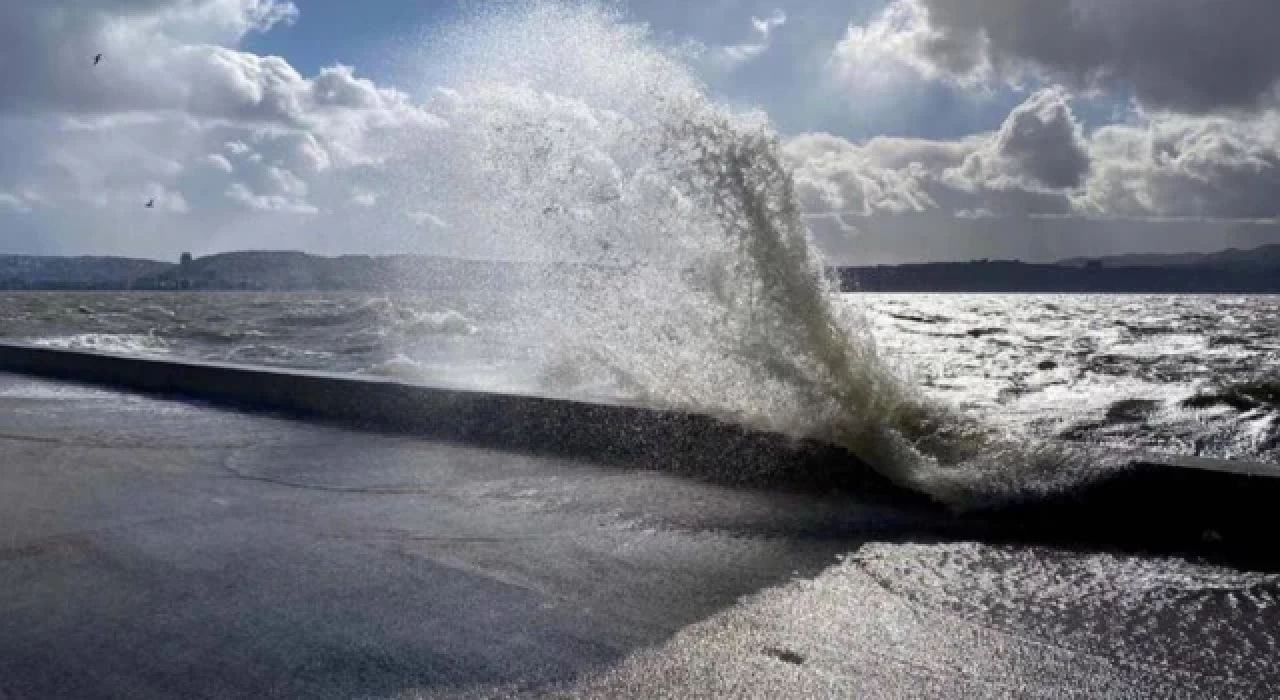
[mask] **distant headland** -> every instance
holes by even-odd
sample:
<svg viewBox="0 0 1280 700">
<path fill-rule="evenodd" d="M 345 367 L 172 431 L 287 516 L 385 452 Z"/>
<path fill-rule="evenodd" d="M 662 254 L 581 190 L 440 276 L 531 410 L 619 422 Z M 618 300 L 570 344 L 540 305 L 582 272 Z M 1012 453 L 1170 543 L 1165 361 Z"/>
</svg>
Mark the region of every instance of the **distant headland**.
<svg viewBox="0 0 1280 700">
<path fill-rule="evenodd" d="M 0 290 L 295 291 L 380 291 L 448 289 L 489 284 L 518 272 L 524 265 L 415 255 L 325 257 L 298 252 L 244 251 L 195 258 L 186 253 L 176 262 L 110 257 L 52 257 L 0 255 Z M 1205 293 L 1280 294 L 1280 244 L 1247 250 L 1230 250 L 1208 254 L 1126 255 L 1090 259 L 1078 258 L 1047 264 L 992 260 L 835 268 L 833 272 L 846 292 L 1061 293 Z"/>
<path fill-rule="evenodd" d="M 1248 250 L 1231 249 L 1215 253 L 1128 255 L 1097 258 L 1075 258 L 1052 264 L 1032 264 L 1015 261 L 984 260 L 965 262 L 839 268 L 839 280 L 846 291 L 883 292 L 1051 293 L 1280 294 L 1280 244 Z"/>
</svg>

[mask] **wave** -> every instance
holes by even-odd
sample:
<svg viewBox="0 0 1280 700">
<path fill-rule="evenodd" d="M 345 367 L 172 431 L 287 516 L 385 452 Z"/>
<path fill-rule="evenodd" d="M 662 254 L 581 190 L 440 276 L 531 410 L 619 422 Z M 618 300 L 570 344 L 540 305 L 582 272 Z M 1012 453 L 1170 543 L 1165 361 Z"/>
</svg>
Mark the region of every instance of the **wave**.
<svg viewBox="0 0 1280 700">
<path fill-rule="evenodd" d="M 1217 406 L 1227 406 L 1243 411 L 1265 408 L 1273 411 L 1280 409 L 1280 380 L 1272 379 L 1262 379 L 1249 382 L 1243 382 L 1220 388 L 1216 391 L 1200 393 L 1183 401 L 1182 405 L 1187 408 L 1205 408 Z"/>
<path fill-rule="evenodd" d="M 401 333 L 407 335 L 450 334 L 469 335 L 477 333 L 477 327 L 467 316 L 453 309 L 433 310 L 422 309 L 408 302 L 395 301 L 384 297 L 376 297 L 353 304 L 348 301 L 321 301 L 298 308 L 291 308 L 287 313 L 267 320 L 263 325 L 270 328 L 319 329 L 345 328 L 358 332 Z"/>
<path fill-rule="evenodd" d="M 401 323 L 397 326 L 398 331 L 407 335 L 474 335 L 479 332 L 477 326 L 466 316 L 456 311 L 450 310 L 439 312 L 417 312 L 411 311 L 407 314 L 400 317 Z"/>
<path fill-rule="evenodd" d="M 47 347 L 104 352 L 131 355 L 165 355 L 170 353 L 170 346 L 167 341 L 152 334 L 129 334 L 85 333 L 65 336 L 30 338 L 26 341 L 32 344 Z"/>
<path fill-rule="evenodd" d="M 767 116 L 755 111 L 735 109 L 712 100 L 678 52 L 659 45 L 645 28 L 626 23 L 616 10 L 588 3 L 529 2 L 470 22 L 451 45 L 450 88 L 437 90 L 429 106 L 450 125 L 433 137 L 415 178 L 423 195 L 458 230 L 483 232 L 486 242 L 506 254 L 524 260 L 578 263 L 544 266 L 539 278 L 516 292 L 545 311 L 526 331 L 542 342 L 547 390 L 558 391 L 557 381 L 598 377 L 651 404 L 709 413 L 757 427 L 839 444 L 895 481 L 959 507 L 1062 489 L 1114 465 L 1085 447 L 1068 447 L 1009 436 L 915 390 L 879 352 L 867 321 L 850 304 L 841 304 L 801 212 L 792 175 Z"/>
</svg>

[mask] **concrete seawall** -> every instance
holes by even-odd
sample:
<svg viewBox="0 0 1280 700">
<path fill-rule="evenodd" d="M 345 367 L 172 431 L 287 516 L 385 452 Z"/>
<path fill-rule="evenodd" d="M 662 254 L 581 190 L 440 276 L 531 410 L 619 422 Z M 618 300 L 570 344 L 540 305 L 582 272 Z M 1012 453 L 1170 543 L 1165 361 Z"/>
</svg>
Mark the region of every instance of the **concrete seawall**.
<svg viewBox="0 0 1280 700">
<path fill-rule="evenodd" d="M 333 422 L 362 429 L 402 433 L 431 439 L 509 449 L 607 464 L 683 473 L 725 484 L 774 487 L 855 489 L 861 492 L 892 493 L 902 499 L 903 493 L 842 448 L 754 430 L 703 415 L 650 408 L 618 402 L 592 402 L 414 384 L 381 378 L 192 361 L 134 357 L 89 351 L 55 349 L 16 343 L 0 343 L 0 370 L 203 401 L 246 410 L 282 413 L 296 417 Z"/>
<path fill-rule="evenodd" d="M 1197 554 L 1257 567 L 1280 568 L 1280 550 L 1267 534 L 1273 525 L 1272 510 L 1280 500 L 1280 468 L 1272 465 L 1177 457 L 1135 457 L 1130 468 L 1058 496 L 956 517 L 921 496 L 897 487 L 846 451 L 830 445 L 752 430 L 707 416 L 613 402 L 589 402 L 409 384 L 385 379 L 56 349 L 0 342 L 0 371 L 94 384 L 372 430 L 583 461 L 595 464 L 671 472 L 725 485 L 800 491 L 841 491 L 931 515 L 921 521 L 919 537 L 956 537 Z"/>
</svg>

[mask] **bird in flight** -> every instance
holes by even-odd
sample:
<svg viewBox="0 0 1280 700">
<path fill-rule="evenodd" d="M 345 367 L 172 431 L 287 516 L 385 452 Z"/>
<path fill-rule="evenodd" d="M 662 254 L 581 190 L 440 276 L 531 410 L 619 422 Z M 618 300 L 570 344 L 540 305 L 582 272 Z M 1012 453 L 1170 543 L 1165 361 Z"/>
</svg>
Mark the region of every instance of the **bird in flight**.
<svg viewBox="0 0 1280 700">
<path fill-rule="evenodd" d="M 154 208 L 155 202 L 155 200 L 156 199 L 152 198 L 146 203 L 145 207 L 149 209 L 150 209 Z"/>
<path fill-rule="evenodd" d="M 93 62 L 95 66 L 99 64 L 101 61 L 103 57 L 103 53 L 98 53 L 94 58 L 94 62 Z"/>
</svg>

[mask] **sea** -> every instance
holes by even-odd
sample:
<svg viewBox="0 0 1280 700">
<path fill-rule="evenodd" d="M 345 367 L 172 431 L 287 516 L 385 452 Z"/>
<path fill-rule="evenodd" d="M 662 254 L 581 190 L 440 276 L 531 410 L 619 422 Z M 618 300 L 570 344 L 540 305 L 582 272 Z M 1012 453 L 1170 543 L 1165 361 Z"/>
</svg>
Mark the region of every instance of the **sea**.
<svg viewBox="0 0 1280 700">
<path fill-rule="evenodd" d="M 901 294 L 845 294 L 837 300 L 866 320 L 883 359 L 898 375 L 929 398 L 1010 433 L 1050 441 L 1148 449 L 1160 453 L 1280 462 L 1280 297 Z M 533 330 L 546 323 L 536 309 L 472 290 L 465 293 L 399 297 L 364 294 L 128 293 L 70 293 L 32 292 L 0 294 L 0 337 L 43 346 L 375 376 L 485 390 L 546 394 L 584 399 L 638 399 L 633 386 L 548 367 L 557 348 Z"/>
</svg>

